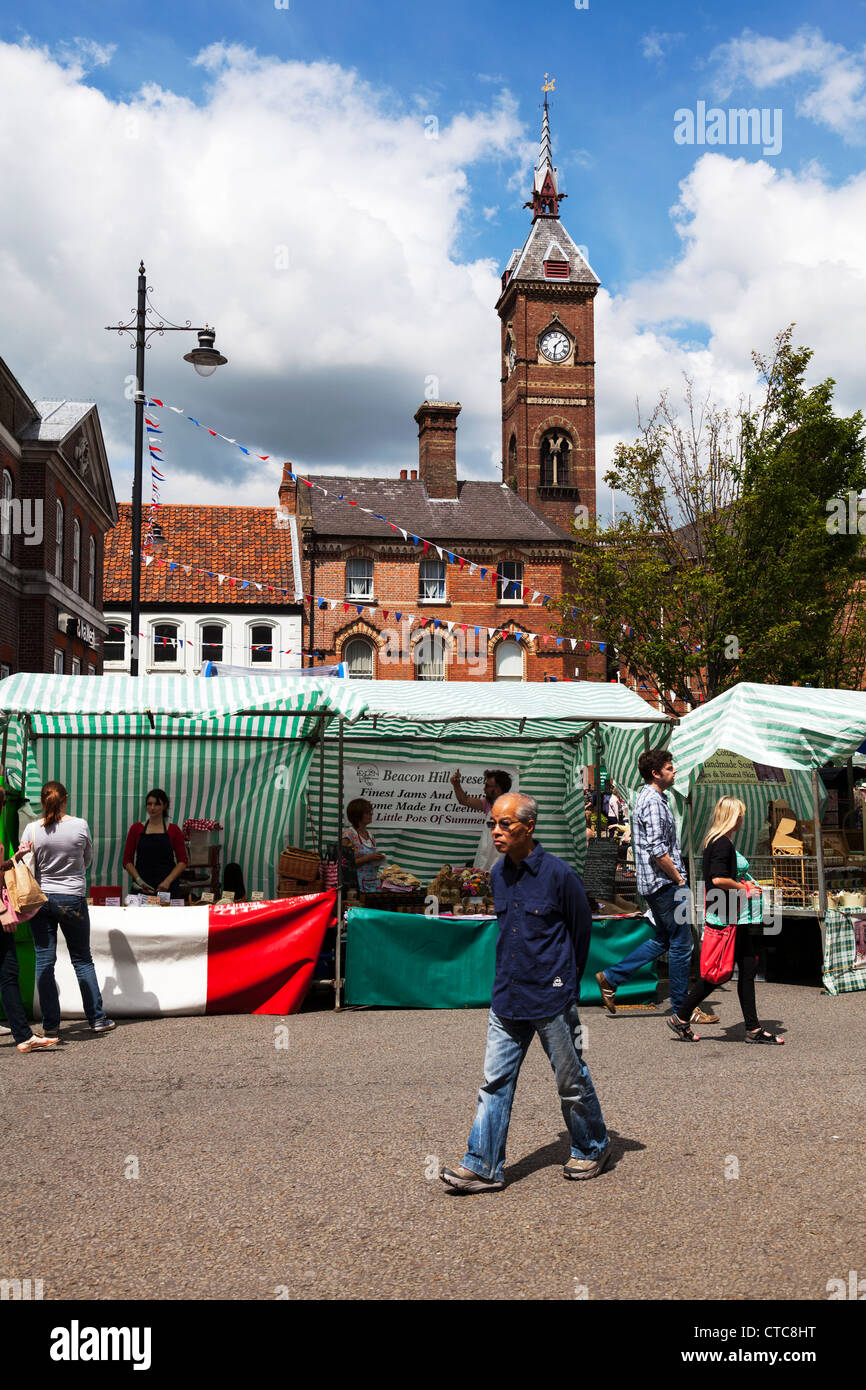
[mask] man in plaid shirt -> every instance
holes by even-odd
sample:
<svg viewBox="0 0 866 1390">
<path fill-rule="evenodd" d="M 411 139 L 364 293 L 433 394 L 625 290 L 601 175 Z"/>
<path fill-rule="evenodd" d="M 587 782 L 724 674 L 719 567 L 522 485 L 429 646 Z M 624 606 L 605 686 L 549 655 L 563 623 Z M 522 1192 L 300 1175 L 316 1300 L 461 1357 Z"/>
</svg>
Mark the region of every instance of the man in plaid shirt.
<svg viewBox="0 0 866 1390">
<path fill-rule="evenodd" d="M 670 990 L 674 1020 L 679 1014 L 688 992 L 689 969 L 693 946 L 684 864 L 666 791 L 675 781 L 675 769 L 669 750 L 654 749 L 643 752 L 638 761 L 638 770 L 646 785 L 637 797 L 631 822 L 637 886 L 652 912 L 653 935 L 617 964 L 596 975 L 605 1008 L 612 1016 L 616 1012 L 614 1000 L 617 986 L 644 964 L 667 951 L 669 958 Z M 694 1036 L 687 1026 L 681 1025 L 683 1040 L 690 1040 Z"/>
</svg>

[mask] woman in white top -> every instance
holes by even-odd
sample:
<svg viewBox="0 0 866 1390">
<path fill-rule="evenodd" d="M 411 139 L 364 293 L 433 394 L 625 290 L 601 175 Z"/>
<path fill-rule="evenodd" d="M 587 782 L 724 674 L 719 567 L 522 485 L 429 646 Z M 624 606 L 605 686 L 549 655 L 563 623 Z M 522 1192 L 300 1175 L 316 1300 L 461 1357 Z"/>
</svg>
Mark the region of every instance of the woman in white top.
<svg viewBox="0 0 866 1390">
<path fill-rule="evenodd" d="M 44 817 L 28 825 L 22 838 L 22 848 L 33 848 L 35 862 L 34 873 L 48 900 L 30 920 L 35 952 L 37 985 L 45 1038 L 59 1037 L 60 1003 L 54 974 L 58 928 L 62 929 L 80 989 L 85 1014 L 92 1030 L 97 1033 L 108 1032 L 116 1026 L 105 1014 L 90 948 L 90 926 L 86 895 L 85 871 L 92 859 L 92 840 L 86 820 L 66 814 L 68 795 L 65 787 L 57 781 L 49 781 L 42 787 L 41 800 Z"/>
</svg>

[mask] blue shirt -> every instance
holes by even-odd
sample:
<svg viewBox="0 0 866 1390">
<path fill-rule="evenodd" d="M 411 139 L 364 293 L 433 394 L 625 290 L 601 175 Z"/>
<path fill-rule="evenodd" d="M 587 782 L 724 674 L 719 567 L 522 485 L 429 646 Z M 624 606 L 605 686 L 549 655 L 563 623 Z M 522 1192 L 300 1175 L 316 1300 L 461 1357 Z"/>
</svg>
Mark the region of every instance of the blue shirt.
<svg viewBox="0 0 866 1390">
<path fill-rule="evenodd" d="M 636 799 L 631 825 L 637 891 L 644 897 L 660 889 L 673 886 L 673 881 L 654 862 L 657 858 L 668 854 L 683 880 L 687 878 L 679 846 L 673 815 L 666 796 L 649 783 L 644 786 Z"/>
<path fill-rule="evenodd" d="M 491 883 L 499 929 L 496 950 L 496 967 L 491 1003 L 492 1010 L 502 1018 L 528 1020 L 551 1017 L 565 1010 L 579 995 L 579 986 L 589 949 L 592 918 L 587 896 L 580 878 L 564 861 L 546 852 L 538 842 L 530 855 L 516 864 L 505 855 L 491 870 Z"/>
</svg>

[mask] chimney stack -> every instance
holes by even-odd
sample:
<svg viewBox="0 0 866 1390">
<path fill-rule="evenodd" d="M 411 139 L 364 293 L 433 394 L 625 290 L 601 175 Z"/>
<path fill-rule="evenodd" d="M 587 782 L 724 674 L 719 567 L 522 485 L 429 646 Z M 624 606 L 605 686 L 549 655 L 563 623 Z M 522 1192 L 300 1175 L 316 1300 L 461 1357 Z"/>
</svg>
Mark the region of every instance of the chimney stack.
<svg viewBox="0 0 866 1390">
<path fill-rule="evenodd" d="M 408 480 L 408 473 L 406 468 L 400 470 L 400 480 Z"/>
<path fill-rule="evenodd" d="M 419 477 L 426 484 L 428 496 L 439 498 L 456 498 L 458 494 L 456 470 L 456 421 L 461 409 L 460 402 L 425 401 L 413 416 L 419 427 Z"/>
<path fill-rule="evenodd" d="M 283 473 L 278 492 L 280 508 L 294 515 L 297 511 L 297 485 L 288 475 L 295 472 L 292 463 L 288 462 L 283 464 Z"/>
<path fill-rule="evenodd" d="M 417 469 L 412 469 L 410 475 L 410 480 L 417 480 L 418 476 L 418 472 Z"/>
</svg>

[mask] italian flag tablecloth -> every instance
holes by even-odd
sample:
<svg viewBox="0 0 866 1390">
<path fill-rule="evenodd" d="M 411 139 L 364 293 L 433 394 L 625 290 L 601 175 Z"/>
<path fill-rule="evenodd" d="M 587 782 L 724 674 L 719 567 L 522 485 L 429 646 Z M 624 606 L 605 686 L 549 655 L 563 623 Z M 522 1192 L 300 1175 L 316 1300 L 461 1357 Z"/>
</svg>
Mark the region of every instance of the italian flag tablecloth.
<svg viewBox="0 0 866 1390">
<path fill-rule="evenodd" d="M 234 1013 L 289 1014 L 299 1009 L 309 986 L 327 927 L 334 921 L 336 895 L 333 891 L 268 902 L 174 908 L 90 907 L 91 949 L 106 1012 L 113 1017 Z M 63 1018 L 83 1018 L 80 992 L 61 930 L 55 971 Z M 34 1016 L 40 1016 L 35 985 L 35 955 L 28 925 L 24 924 L 16 936 L 22 997 L 26 1008 L 32 1000 Z"/>
</svg>

